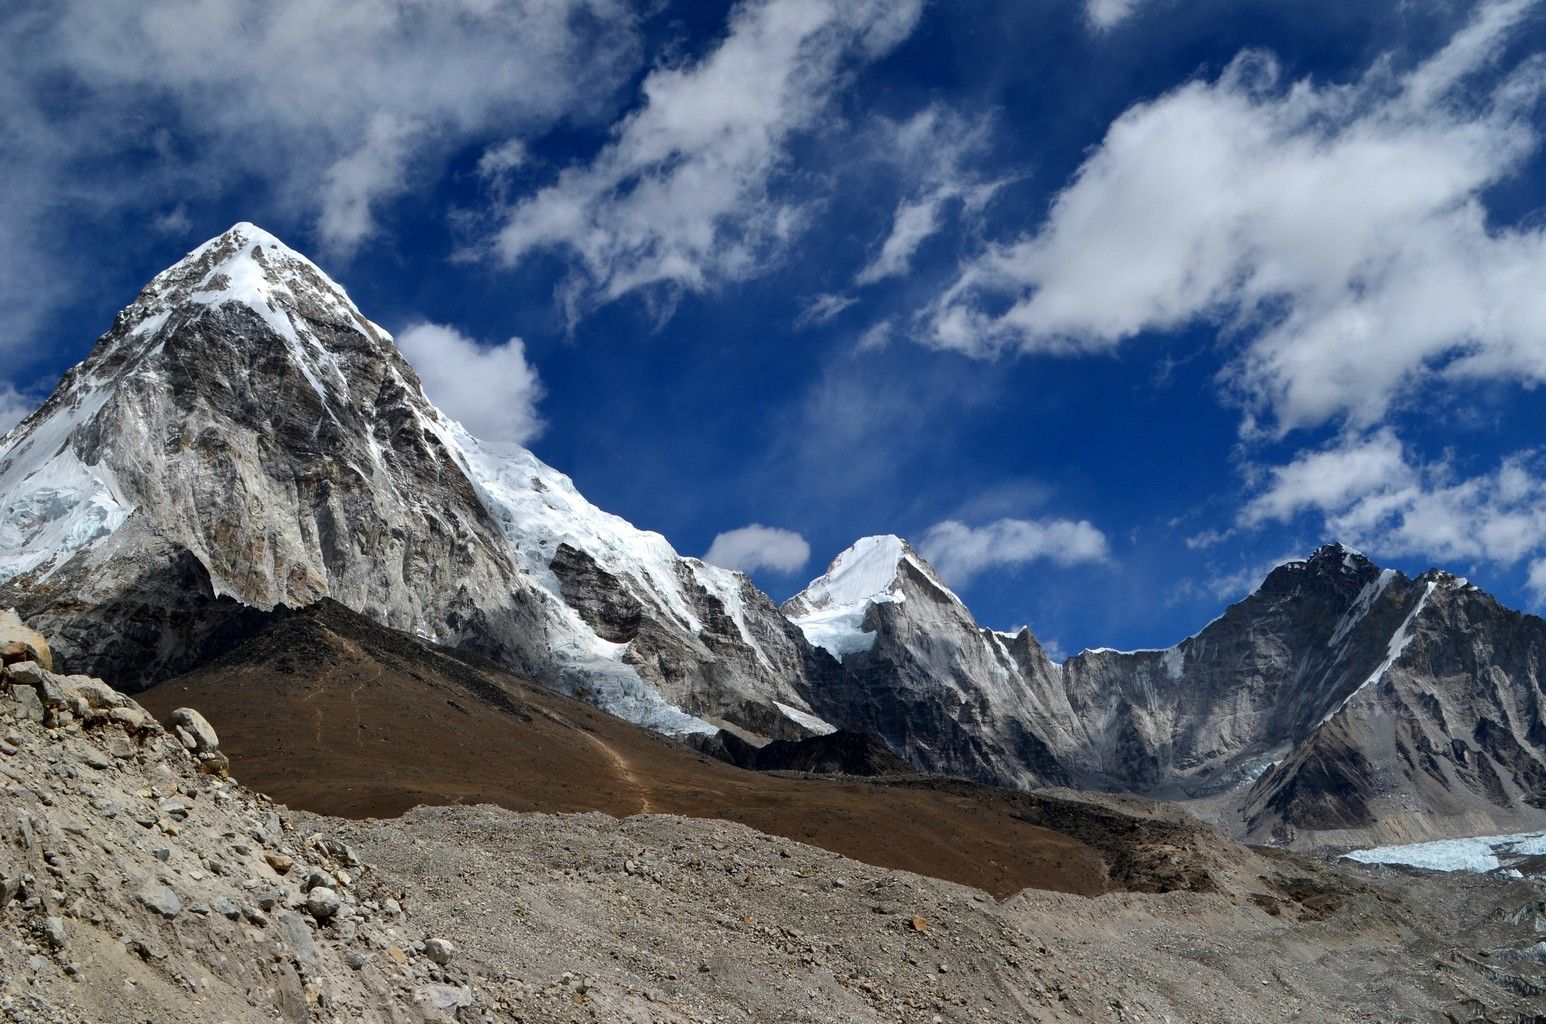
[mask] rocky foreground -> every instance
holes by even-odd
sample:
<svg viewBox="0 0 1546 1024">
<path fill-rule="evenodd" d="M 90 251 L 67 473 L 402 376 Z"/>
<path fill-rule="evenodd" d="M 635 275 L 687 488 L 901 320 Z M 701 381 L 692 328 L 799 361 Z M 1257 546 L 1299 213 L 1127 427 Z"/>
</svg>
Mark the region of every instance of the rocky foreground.
<svg viewBox="0 0 1546 1024">
<path fill-rule="evenodd" d="M 6 622 L 0 725 L 0 1016 L 27 1022 L 317 1021 L 456 1022 L 1081 1021 L 1541 1021 L 1546 988 L 1546 885 L 1539 880 L 1428 876 L 1222 851 L 1217 891 L 1082 897 L 1029 890 L 1000 903 L 977 889 L 870 866 L 734 824 L 677 817 L 519 814 L 490 807 L 421 808 L 397 819 L 353 822 L 288 811 L 228 779 L 217 735 L 195 711 L 173 712 L 165 729 L 133 701 L 96 680 L 55 674 L 43 639 Z"/>
</svg>

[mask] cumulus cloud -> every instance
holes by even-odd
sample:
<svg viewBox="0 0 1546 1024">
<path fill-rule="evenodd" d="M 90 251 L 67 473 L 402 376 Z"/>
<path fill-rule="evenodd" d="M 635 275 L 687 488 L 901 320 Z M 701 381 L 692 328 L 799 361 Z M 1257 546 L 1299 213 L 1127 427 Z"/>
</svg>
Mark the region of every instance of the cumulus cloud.
<svg viewBox="0 0 1546 1024">
<path fill-rule="evenodd" d="M 914 29 L 922 0 L 747 0 L 732 10 L 727 34 L 714 50 L 692 64 L 657 68 L 643 81 L 643 103 L 615 127 L 612 141 L 588 162 L 564 170 L 553 183 L 516 205 L 496 239 L 497 254 L 515 265 L 539 251 L 554 251 L 574 261 L 568 296 L 572 316 L 630 293 L 703 291 L 722 281 L 745 278 L 777 256 L 800 229 L 808 211 L 799 200 L 780 196 L 772 186 L 785 166 L 790 141 L 817 127 L 852 65 L 884 55 Z"/>
<path fill-rule="evenodd" d="M 401 332 L 396 340 L 401 351 L 418 372 L 429 399 L 481 440 L 523 444 L 540 434 L 543 424 L 536 407 L 544 392 L 534 368 L 527 362 L 522 339 L 512 338 L 500 345 L 481 345 L 451 327 L 421 321 Z"/>
<path fill-rule="evenodd" d="M 1007 350 L 1050 353 L 1106 352 L 1142 331 L 1176 329 L 1198 321 L 1223 322 L 1244 344 L 1223 380 L 1247 410 L 1246 432 L 1272 427 L 1280 432 L 1335 420 L 1371 428 L 1416 384 L 1433 379 L 1546 381 L 1546 292 L 1535 285 L 1546 271 L 1546 233 L 1539 226 L 1498 224 L 1483 203 L 1487 190 L 1518 172 L 1540 146 L 1534 113 L 1546 79 L 1546 62 L 1533 59 L 1496 71 L 1512 29 L 1535 8 L 1534 0 L 1488 0 L 1442 50 L 1403 72 L 1388 58 L 1351 83 L 1285 82 L 1277 61 L 1266 53 L 1244 52 L 1217 79 L 1192 81 L 1123 113 L 1055 201 L 1037 231 L 972 257 L 925 317 L 930 342 L 982 357 Z"/>
<path fill-rule="evenodd" d="M 932 526 L 920 537 L 919 550 L 947 580 L 960 586 L 987 569 L 1002 566 L 1017 566 L 1042 559 L 1063 566 L 1108 560 L 1110 552 L 1106 536 L 1088 521 L 1049 518 L 1038 520 L 1003 518 L 975 528 L 957 520 L 946 520 Z"/>
<path fill-rule="evenodd" d="M 60 217 L 152 222 L 187 201 L 221 197 L 235 188 L 252 197 L 255 215 L 310 219 L 322 244 L 343 255 L 373 235 L 380 204 L 411 187 L 417 170 L 461 145 L 543 131 L 560 119 L 598 116 L 615 90 L 637 67 L 641 50 L 628 0 L 270 0 L 258 3 L 217 0 L 22 0 L 0 10 L 0 181 L 0 314 L 8 337 L 23 337 L 60 293 L 47 279 L 66 279 L 47 261 L 49 240 Z"/>
<path fill-rule="evenodd" d="M 1262 491 L 1242 511 L 1242 526 L 1290 521 L 1302 513 L 1318 517 L 1323 535 L 1388 555 L 1409 555 L 1434 558 L 1446 562 L 1483 561 L 1499 565 L 1515 565 L 1527 559 L 1546 557 L 1546 461 L 1538 451 L 1523 451 L 1504 457 L 1492 471 L 1473 475 L 1460 474 L 1448 460 L 1425 462 L 1414 457 L 1391 431 L 1385 430 L 1367 438 L 1343 438 L 1325 448 L 1302 453 L 1286 466 L 1272 470 Z"/>
<path fill-rule="evenodd" d="M 711 564 L 747 573 L 765 569 L 784 574 L 794 573 L 805 567 L 810 557 L 810 546 L 803 536 L 793 531 L 756 524 L 720 533 L 714 539 L 703 560 Z"/>
</svg>

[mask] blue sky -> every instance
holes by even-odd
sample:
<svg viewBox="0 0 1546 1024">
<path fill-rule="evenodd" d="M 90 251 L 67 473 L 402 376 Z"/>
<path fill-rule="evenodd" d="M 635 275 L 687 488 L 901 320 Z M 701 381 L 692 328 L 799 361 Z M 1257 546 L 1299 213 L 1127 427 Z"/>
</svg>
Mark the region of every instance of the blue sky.
<svg viewBox="0 0 1546 1024">
<path fill-rule="evenodd" d="M 857 536 L 895 531 L 922 548 L 989 626 L 1031 625 L 1056 648 L 1164 646 L 1195 630 L 1282 560 L 1338 538 L 1409 572 L 1439 564 L 1468 575 L 1513 605 L 1539 609 L 1546 598 L 1546 459 L 1539 453 L 1546 360 L 1546 188 L 1542 160 L 1546 5 L 1520 0 L 1366 2 L 747 0 L 736 4 L 568 0 L 110 2 L 21 2 L 2 12 L 0 85 L 0 403 L 13 418 L 40 399 L 153 273 L 237 220 L 253 220 L 317 259 L 420 365 L 433 398 L 481 434 L 526 443 L 603 507 L 750 572 L 775 598 L 787 598 Z"/>
</svg>

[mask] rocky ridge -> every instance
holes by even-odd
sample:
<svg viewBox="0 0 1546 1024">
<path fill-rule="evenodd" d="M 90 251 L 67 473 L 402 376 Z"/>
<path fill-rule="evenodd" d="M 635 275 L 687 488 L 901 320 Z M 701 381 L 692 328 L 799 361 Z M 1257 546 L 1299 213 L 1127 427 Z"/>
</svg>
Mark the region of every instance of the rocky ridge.
<svg viewBox="0 0 1546 1024">
<path fill-rule="evenodd" d="M 197 711 L 178 708 L 165 728 L 134 701 L 92 677 L 54 675 L 46 646 L 4 668 L 0 683 L 0 961 L 0 1013 L 15 1022 L 158 1020 L 357 1020 L 391 1022 L 445 1020 L 483 1008 L 476 981 L 455 961 L 454 945 L 414 928 L 403 892 L 326 831 L 298 826 L 269 800 L 230 781 L 217 735 Z M 0 621 L 0 641 L 31 637 Z"/>
<path fill-rule="evenodd" d="M 873 733 L 918 767 L 1014 786 L 1065 785 L 1183 800 L 1238 833 L 1280 843 L 1405 841 L 1449 835 L 1509 832 L 1546 823 L 1546 684 L 1539 663 L 1546 646 L 1546 620 L 1511 611 L 1465 580 L 1435 570 L 1414 580 L 1335 544 L 1273 570 L 1261 587 L 1198 633 L 1163 651 L 1084 650 L 1061 664 L 1049 659 L 1028 629 L 1009 635 L 982 628 L 915 551 L 898 538 L 869 538 L 838 557 L 830 570 L 783 608 L 813 641 L 842 658 L 841 684 L 813 696 L 813 705 L 828 722 Z"/>
</svg>

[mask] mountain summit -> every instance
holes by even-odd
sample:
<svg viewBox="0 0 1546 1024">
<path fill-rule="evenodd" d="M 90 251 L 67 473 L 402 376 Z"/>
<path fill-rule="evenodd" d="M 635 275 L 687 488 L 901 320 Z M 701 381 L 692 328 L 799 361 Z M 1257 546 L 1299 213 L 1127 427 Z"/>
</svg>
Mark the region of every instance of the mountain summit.
<svg viewBox="0 0 1546 1024">
<path fill-rule="evenodd" d="M 592 507 L 565 477 L 520 448 L 485 446 L 432 405 L 387 332 L 368 320 L 328 275 L 265 231 L 243 222 L 208 242 L 153 279 L 45 404 L 0 442 L 0 598 L 19 607 L 52 634 L 71 665 L 142 687 L 198 663 L 238 625 L 245 609 L 304 606 L 328 596 L 391 627 L 477 651 L 625 717 L 669 731 L 706 731 L 726 722 L 758 734 L 799 736 L 807 731 L 784 708 L 809 718 L 805 683 L 830 666 L 743 576 L 678 556 L 665 540 Z"/>
</svg>

